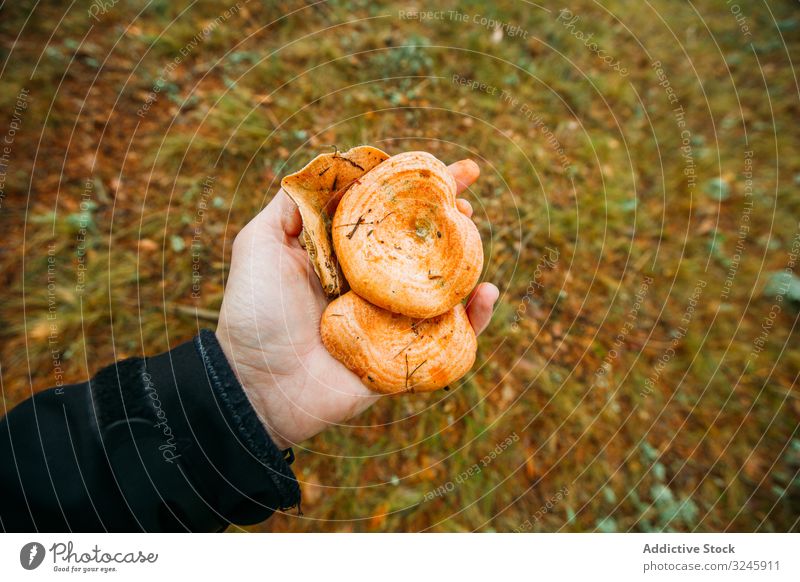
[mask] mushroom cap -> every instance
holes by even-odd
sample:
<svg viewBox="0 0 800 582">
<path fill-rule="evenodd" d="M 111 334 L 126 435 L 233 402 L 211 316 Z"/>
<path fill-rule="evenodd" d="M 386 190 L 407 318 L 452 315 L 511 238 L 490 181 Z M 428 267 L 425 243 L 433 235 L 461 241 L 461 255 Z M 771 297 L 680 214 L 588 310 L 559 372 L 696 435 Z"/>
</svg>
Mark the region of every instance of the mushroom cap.
<svg viewBox="0 0 800 582">
<path fill-rule="evenodd" d="M 343 196 L 334 217 L 332 232 L 333 244 L 344 275 L 352 289 L 364 299 L 387 310 L 416 318 L 428 318 L 443 314 L 455 306 L 466 297 L 478 281 L 483 263 L 483 249 L 476 225 L 456 208 L 456 182 L 444 164 L 427 152 L 406 152 L 392 157 L 376 166 L 356 182 Z"/>
<path fill-rule="evenodd" d="M 357 375 L 370 390 L 386 394 L 431 391 L 447 386 L 467 373 L 475 361 L 477 346 L 476 336 L 470 324 L 464 307 L 460 303 L 445 313 L 430 319 L 419 320 L 387 311 L 368 302 L 351 291 L 332 301 L 324 311 L 321 321 L 321 338 L 329 353 Z"/>
<path fill-rule="evenodd" d="M 280 185 L 298 207 L 303 221 L 303 242 L 326 295 L 330 297 L 337 296 L 347 288 L 331 245 L 331 219 L 342 196 L 360 177 L 389 157 L 385 152 L 370 146 L 358 146 L 342 154 L 337 151 L 317 156 L 299 171 L 283 178 Z"/>
</svg>

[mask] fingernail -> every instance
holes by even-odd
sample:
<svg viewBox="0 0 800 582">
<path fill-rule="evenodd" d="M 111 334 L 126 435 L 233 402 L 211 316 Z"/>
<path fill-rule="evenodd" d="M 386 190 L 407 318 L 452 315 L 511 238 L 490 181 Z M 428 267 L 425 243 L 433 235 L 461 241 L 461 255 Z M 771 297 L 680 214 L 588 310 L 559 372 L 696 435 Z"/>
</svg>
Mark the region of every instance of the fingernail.
<svg viewBox="0 0 800 582">
<path fill-rule="evenodd" d="M 493 284 L 492 283 L 488 283 L 491 287 L 492 288 L 494 297 L 493 296 L 492 303 L 496 303 L 499 298 L 500 293 L 498 288 Z"/>
</svg>

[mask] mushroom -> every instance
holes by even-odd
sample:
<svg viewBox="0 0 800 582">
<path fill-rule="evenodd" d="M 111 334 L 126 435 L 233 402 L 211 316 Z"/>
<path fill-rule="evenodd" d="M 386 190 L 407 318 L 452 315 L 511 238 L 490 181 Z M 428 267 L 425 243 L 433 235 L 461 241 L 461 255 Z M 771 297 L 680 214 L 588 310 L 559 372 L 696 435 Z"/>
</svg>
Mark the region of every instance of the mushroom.
<svg viewBox="0 0 800 582">
<path fill-rule="evenodd" d="M 301 170 L 282 179 L 282 187 L 298 206 L 303 220 L 303 241 L 326 295 L 336 297 L 324 311 L 320 326 L 322 341 L 332 355 L 360 377 L 364 384 L 374 391 L 387 394 L 429 391 L 447 386 L 464 375 L 475 361 L 477 340 L 461 302 L 476 284 L 483 262 L 482 244 L 476 226 L 456 208 L 456 182 L 444 164 L 426 152 L 408 152 L 391 157 L 376 148 L 360 146 L 343 153 L 320 154 Z"/>
<path fill-rule="evenodd" d="M 456 182 L 444 164 L 427 152 L 407 152 L 393 156 L 362 176 L 342 197 L 333 219 L 332 235 L 335 252 L 344 275 L 352 290 L 365 300 L 389 311 L 415 318 L 430 318 L 444 314 L 462 301 L 477 283 L 483 265 L 483 251 L 479 233 L 474 223 L 456 208 Z"/>
<path fill-rule="evenodd" d="M 350 291 L 331 302 L 323 313 L 320 326 L 322 340 L 329 353 L 360 377 L 363 383 L 371 390 L 386 394 L 430 391 L 445 387 L 467 373 L 475 361 L 477 341 L 463 305 L 459 303 L 444 313 L 430 319 L 416 319 L 388 311 L 374 305 Z"/>
<path fill-rule="evenodd" d="M 283 189 L 298 206 L 303 222 L 302 240 L 325 292 L 329 297 L 338 296 L 347 288 L 332 248 L 330 235 L 331 219 L 342 196 L 359 178 L 389 157 L 385 152 L 371 146 L 358 146 L 342 154 L 337 149 L 333 153 L 323 154 L 316 157 L 301 170 L 282 179 L 281 184 Z"/>
</svg>

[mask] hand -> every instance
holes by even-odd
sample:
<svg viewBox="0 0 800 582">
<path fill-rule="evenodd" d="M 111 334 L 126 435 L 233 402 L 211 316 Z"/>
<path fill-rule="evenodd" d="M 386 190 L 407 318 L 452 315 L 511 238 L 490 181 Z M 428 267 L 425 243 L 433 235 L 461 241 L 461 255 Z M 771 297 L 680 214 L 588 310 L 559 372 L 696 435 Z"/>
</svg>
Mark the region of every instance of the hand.
<svg viewBox="0 0 800 582">
<path fill-rule="evenodd" d="M 328 303 L 312 265 L 298 240 L 303 225 L 299 212 L 286 193 L 280 190 L 266 208 L 243 228 L 234 241 L 231 268 L 226 287 L 216 335 L 231 366 L 276 445 L 283 449 L 317 434 L 329 425 L 346 421 L 365 410 L 381 397 L 362 384 L 359 378 L 329 354 L 321 341 L 319 327 L 321 315 Z M 488 325 L 499 292 L 493 284 L 483 283 L 475 288 L 466 308 L 473 327 L 478 334 Z M 457 181 L 459 195 L 479 177 L 479 168 L 473 161 L 463 160 L 448 167 Z M 473 209 L 466 200 L 457 199 L 458 209 L 469 217 Z"/>
</svg>

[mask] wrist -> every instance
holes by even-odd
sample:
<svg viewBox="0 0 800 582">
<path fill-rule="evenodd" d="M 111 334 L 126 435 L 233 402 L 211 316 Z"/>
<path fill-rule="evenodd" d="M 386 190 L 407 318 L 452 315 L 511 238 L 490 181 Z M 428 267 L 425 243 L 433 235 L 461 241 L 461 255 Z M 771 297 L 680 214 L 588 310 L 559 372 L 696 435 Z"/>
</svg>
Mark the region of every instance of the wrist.
<svg viewBox="0 0 800 582">
<path fill-rule="evenodd" d="M 269 411 L 269 406 L 262 396 L 264 380 L 262 373 L 250 367 L 242 357 L 236 358 L 235 356 L 238 350 L 233 347 L 224 333 L 220 333 L 218 327 L 215 336 L 230 367 L 255 413 L 272 441 L 279 449 L 284 450 L 291 447 L 292 443 L 281 436 L 274 430 Z"/>
</svg>

